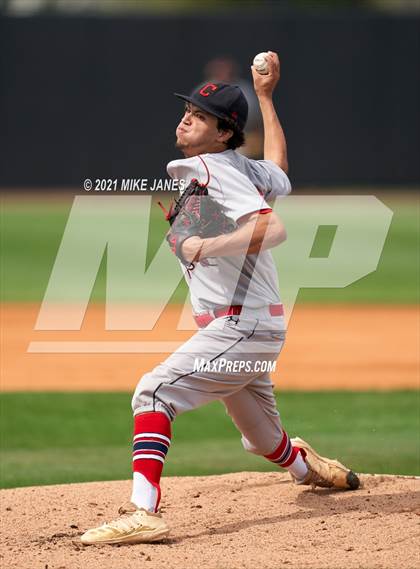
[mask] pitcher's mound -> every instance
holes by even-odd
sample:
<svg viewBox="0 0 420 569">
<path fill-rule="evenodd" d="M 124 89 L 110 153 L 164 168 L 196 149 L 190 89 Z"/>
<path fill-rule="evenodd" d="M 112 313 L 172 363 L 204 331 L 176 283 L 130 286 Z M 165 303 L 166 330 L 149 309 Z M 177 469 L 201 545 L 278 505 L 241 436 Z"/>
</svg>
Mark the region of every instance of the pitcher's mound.
<svg viewBox="0 0 420 569">
<path fill-rule="evenodd" d="M 420 517 L 419 480 L 414 478 L 362 475 L 364 487 L 356 492 L 319 489 L 314 491 L 293 485 L 286 473 L 237 473 L 219 476 L 163 478 L 162 512 L 173 529 L 170 538 L 160 544 L 120 546 L 82 546 L 79 537 L 87 528 L 99 525 L 117 516 L 118 507 L 130 497 L 130 481 L 105 482 L 2 490 L 1 511 L 3 535 L 2 539 L 1 566 L 10 569 L 148 569 L 207 569 L 348 568 L 414 568 L 420 565 L 418 533 Z"/>
</svg>

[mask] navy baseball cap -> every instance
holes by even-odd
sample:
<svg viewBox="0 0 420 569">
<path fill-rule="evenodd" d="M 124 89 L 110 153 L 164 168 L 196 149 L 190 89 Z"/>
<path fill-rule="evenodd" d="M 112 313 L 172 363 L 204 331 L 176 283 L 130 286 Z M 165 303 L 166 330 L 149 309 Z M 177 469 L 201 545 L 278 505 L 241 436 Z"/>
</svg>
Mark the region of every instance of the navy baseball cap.
<svg viewBox="0 0 420 569">
<path fill-rule="evenodd" d="M 235 122 L 241 131 L 244 129 L 248 115 L 248 104 L 244 94 L 239 86 L 218 82 L 207 82 L 195 88 L 189 96 L 175 93 L 175 96 L 184 100 L 221 119 L 229 119 Z"/>
</svg>

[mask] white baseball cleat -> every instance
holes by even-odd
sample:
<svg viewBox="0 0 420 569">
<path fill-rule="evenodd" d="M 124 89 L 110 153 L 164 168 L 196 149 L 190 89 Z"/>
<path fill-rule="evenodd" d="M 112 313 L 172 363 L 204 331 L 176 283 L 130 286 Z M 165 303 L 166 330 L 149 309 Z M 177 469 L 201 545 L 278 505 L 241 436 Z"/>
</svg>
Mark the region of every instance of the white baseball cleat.
<svg viewBox="0 0 420 569">
<path fill-rule="evenodd" d="M 346 489 L 356 490 L 360 485 L 360 481 L 357 475 L 352 471 L 336 460 L 329 459 L 321 456 L 307 443 L 303 440 L 299 438 L 292 438 L 291 442 L 293 446 L 302 449 L 302 454 L 305 462 L 308 468 L 308 473 L 303 480 L 298 480 L 292 476 L 296 484 L 303 485 L 310 485 L 313 487 L 319 486 L 320 487 Z"/>
<path fill-rule="evenodd" d="M 101 544 L 122 544 L 147 543 L 159 541 L 166 537 L 169 533 L 169 528 L 163 519 L 160 514 L 152 513 L 142 508 L 137 508 L 133 503 L 126 507 L 121 507 L 118 512 L 122 515 L 117 519 L 99 527 L 88 530 L 80 538 L 82 543 L 86 545 Z"/>
</svg>

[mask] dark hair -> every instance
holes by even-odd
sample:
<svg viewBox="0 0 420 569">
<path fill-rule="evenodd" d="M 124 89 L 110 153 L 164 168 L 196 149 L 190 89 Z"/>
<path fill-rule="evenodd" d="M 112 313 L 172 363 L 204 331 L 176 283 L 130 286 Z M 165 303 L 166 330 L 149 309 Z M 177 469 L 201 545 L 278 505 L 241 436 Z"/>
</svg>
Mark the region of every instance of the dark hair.
<svg viewBox="0 0 420 569">
<path fill-rule="evenodd" d="M 244 145 L 245 141 L 245 136 L 243 131 L 239 129 L 235 122 L 228 119 L 224 119 L 218 118 L 217 129 L 225 131 L 230 130 L 234 132 L 231 137 L 226 141 L 227 148 L 233 150 L 240 147 Z"/>
</svg>

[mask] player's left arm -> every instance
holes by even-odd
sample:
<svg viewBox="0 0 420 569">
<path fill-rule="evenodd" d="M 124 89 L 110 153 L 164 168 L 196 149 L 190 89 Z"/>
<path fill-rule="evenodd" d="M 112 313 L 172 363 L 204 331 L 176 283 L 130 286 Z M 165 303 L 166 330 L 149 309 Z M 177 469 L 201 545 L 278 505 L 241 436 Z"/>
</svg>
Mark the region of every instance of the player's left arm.
<svg viewBox="0 0 420 569">
<path fill-rule="evenodd" d="M 234 232 L 220 235 L 216 237 L 206 238 L 202 239 L 198 236 L 194 236 L 186 240 L 182 246 L 182 253 L 185 259 L 189 262 L 195 262 L 209 257 L 232 256 L 257 253 L 262 250 L 273 248 L 286 240 L 286 231 L 284 225 L 276 214 L 272 211 L 268 213 L 262 213 L 256 212 L 249 215 L 242 219 L 239 227 Z"/>
</svg>

